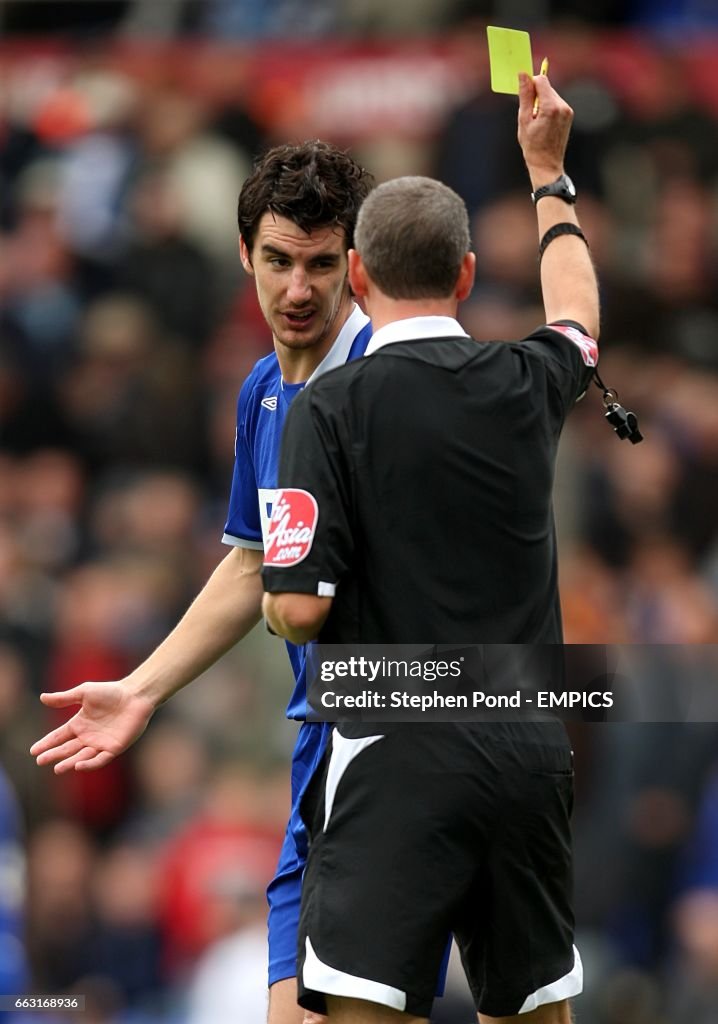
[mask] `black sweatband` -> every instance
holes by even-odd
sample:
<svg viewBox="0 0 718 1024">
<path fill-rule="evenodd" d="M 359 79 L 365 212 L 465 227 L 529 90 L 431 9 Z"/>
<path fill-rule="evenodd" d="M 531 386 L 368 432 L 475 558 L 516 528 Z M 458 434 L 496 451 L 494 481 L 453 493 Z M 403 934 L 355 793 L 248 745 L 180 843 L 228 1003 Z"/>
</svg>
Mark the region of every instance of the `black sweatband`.
<svg viewBox="0 0 718 1024">
<path fill-rule="evenodd" d="M 569 222 L 561 222 L 548 229 L 541 240 L 539 248 L 539 263 L 540 263 L 546 248 L 553 240 L 562 235 L 574 235 L 581 238 L 588 248 L 588 242 L 580 227 L 573 223 Z"/>
</svg>

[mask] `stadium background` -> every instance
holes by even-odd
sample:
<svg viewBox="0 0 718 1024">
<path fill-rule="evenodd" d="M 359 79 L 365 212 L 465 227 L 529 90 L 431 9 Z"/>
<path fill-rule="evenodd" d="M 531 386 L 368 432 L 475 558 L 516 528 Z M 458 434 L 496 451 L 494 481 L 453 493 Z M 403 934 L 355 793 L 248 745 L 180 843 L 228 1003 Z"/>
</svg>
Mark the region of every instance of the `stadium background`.
<svg viewBox="0 0 718 1024">
<path fill-rule="evenodd" d="M 82 992 L 89 997 L 84 1023 L 254 1024 L 263 1019 L 264 885 L 271 871 L 287 811 L 287 770 L 294 729 L 282 716 L 290 676 L 282 646 L 259 630 L 161 711 L 136 749 L 100 774 L 59 780 L 35 767 L 26 750 L 55 720 L 38 704 L 37 693 L 89 679 L 120 678 L 166 633 L 217 562 L 231 471 L 235 400 L 242 379 L 271 341 L 236 255 L 235 196 L 255 154 L 272 142 L 320 135 L 349 146 L 381 179 L 403 173 L 432 173 L 458 189 L 469 204 L 479 264 L 478 286 L 461 319 L 476 337 L 519 337 L 542 320 L 537 284 L 535 222 L 515 134 L 515 104 L 487 92 L 485 21 L 531 29 L 536 60 L 549 53 L 552 80 L 577 110 L 566 166 L 580 188 L 581 216 L 600 270 L 604 310 L 602 374 L 640 415 L 647 441 L 638 449 L 618 442 L 604 421 L 598 390 L 576 408 L 562 446 L 557 488 L 565 630 L 569 642 L 709 644 L 718 640 L 718 88 L 718 13 L 700 0 L 593 4 L 343 0 L 186 0 L 64 3 L 0 2 L 0 760 L 23 809 L 27 887 L 9 844 L 0 842 L 0 903 L 7 908 L 25 894 L 30 992 Z M 576 1005 L 580 1024 L 715 1024 L 718 1008 L 718 725 L 590 726 L 574 733 L 577 762 L 577 909 L 588 991 Z M 464 1024 L 472 1017 L 458 982 L 434 1019 Z M 222 1017 L 230 1000 L 241 1000 L 241 1012 Z"/>
</svg>

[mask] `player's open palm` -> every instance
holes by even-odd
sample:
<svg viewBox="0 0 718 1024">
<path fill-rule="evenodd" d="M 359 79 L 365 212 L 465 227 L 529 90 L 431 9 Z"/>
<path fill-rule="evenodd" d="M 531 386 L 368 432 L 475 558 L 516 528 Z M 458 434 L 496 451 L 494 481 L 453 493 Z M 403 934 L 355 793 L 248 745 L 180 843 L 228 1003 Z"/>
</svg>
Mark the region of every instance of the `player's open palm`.
<svg viewBox="0 0 718 1024">
<path fill-rule="evenodd" d="M 29 751 L 40 766 L 54 764 L 54 772 L 59 775 L 72 769 L 86 771 L 102 768 L 129 747 L 144 732 L 155 709 L 151 701 L 136 695 L 124 682 L 86 682 L 71 689 L 41 694 L 41 701 L 49 707 L 59 709 L 81 704 L 80 709 L 71 719 L 36 742 Z"/>
</svg>

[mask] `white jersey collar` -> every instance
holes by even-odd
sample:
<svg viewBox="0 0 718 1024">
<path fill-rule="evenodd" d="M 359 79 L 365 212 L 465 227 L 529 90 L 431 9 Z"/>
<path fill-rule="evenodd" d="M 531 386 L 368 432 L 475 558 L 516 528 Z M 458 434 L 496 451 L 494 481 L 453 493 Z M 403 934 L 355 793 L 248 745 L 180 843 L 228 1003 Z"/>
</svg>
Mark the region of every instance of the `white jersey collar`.
<svg viewBox="0 0 718 1024">
<path fill-rule="evenodd" d="M 445 337 L 469 337 L 456 319 L 445 316 L 420 316 L 394 321 L 384 326 L 375 332 L 368 345 L 365 355 L 370 355 L 386 345 L 403 341 Z"/>
<path fill-rule="evenodd" d="M 352 312 L 344 324 L 331 348 L 320 363 L 311 374 L 306 383 L 310 382 L 330 370 L 345 364 L 349 355 L 353 342 L 362 329 L 369 323 L 369 318 L 358 305 L 354 304 Z"/>
</svg>

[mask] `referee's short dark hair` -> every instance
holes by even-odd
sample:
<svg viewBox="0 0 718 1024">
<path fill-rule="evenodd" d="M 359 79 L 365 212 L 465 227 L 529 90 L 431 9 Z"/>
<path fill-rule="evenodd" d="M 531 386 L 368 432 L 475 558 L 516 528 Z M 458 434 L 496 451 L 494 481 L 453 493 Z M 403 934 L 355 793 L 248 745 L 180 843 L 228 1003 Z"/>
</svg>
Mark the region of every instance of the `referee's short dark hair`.
<svg viewBox="0 0 718 1024">
<path fill-rule="evenodd" d="M 314 229 L 334 224 L 345 229 L 348 248 L 352 247 L 356 219 L 361 203 L 374 185 L 374 178 L 346 152 L 330 144 L 317 139 L 301 143 L 275 146 L 261 157 L 242 187 L 238 203 L 238 224 L 240 233 L 251 255 L 259 220 L 264 214 L 271 211 L 292 221 L 308 233 Z"/>
<path fill-rule="evenodd" d="M 371 192 L 362 205 L 355 231 L 355 246 L 371 279 L 391 299 L 445 298 L 451 294 L 457 281 L 463 259 L 470 247 L 470 233 L 467 209 L 462 199 L 449 187 L 438 181 L 427 177 L 406 176 L 383 183 Z"/>
</svg>

